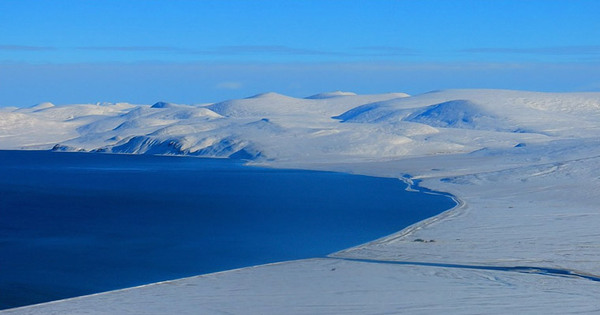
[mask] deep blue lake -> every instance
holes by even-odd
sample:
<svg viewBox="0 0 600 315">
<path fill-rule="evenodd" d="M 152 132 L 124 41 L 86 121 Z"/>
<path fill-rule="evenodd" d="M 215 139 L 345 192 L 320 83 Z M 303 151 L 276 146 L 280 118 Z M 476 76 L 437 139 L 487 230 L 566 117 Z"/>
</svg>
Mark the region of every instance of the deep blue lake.
<svg viewBox="0 0 600 315">
<path fill-rule="evenodd" d="M 303 258 L 319 257 L 396 232 L 411 224 L 437 214 L 456 205 L 446 196 L 407 192 L 403 183 L 397 179 L 379 178 L 328 172 L 270 169 L 243 166 L 241 162 L 232 160 L 138 155 L 118 155 L 37 151 L 0 151 L 0 309 L 13 307 L 252 265 Z"/>
</svg>

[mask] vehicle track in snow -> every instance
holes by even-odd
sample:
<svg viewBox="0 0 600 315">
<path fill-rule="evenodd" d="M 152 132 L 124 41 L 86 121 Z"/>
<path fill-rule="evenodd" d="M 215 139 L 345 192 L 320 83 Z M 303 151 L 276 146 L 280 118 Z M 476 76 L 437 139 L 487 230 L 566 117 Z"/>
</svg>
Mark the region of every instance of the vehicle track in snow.
<svg viewBox="0 0 600 315">
<path fill-rule="evenodd" d="M 499 271 L 512 272 L 550 276 L 576 278 L 599 282 L 600 282 L 600 275 L 596 275 L 575 270 L 556 268 L 529 266 L 504 266 L 482 265 L 457 264 L 447 263 L 420 262 L 408 261 L 377 260 L 375 259 L 365 259 L 342 257 L 327 257 L 327 258 L 347 261 L 369 263 L 392 264 L 414 266 L 422 266 L 448 268 L 483 270 Z"/>
</svg>

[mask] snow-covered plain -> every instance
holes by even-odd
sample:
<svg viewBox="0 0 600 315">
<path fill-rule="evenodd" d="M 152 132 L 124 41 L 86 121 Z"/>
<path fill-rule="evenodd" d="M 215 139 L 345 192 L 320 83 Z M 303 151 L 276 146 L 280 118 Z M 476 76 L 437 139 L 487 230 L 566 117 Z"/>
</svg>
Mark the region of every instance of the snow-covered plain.
<svg viewBox="0 0 600 315">
<path fill-rule="evenodd" d="M 341 92 L 325 93 L 301 99 L 274 93 L 204 105 L 182 105 L 159 102 L 153 105 L 109 104 L 89 104 L 58 106 L 46 103 L 28 109 L 0 108 L 0 148 L 147 154 L 182 154 L 194 156 L 244 158 L 254 165 L 336 171 L 401 179 L 431 189 L 450 193 L 458 198 L 459 206 L 387 237 L 325 257 L 240 269 L 4 311 L 10 314 L 161 313 L 331 313 L 409 313 L 413 314 L 450 313 L 472 314 L 491 313 L 600 313 L 600 208 L 600 138 L 600 93 L 545 93 L 501 90 L 445 90 L 411 96 L 401 93 L 363 95 Z"/>
</svg>

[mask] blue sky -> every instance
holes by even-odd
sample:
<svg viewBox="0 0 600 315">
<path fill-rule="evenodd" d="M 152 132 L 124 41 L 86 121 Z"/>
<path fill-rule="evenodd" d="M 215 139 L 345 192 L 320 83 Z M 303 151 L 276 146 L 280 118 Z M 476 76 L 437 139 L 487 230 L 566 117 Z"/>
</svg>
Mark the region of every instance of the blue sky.
<svg viewBox="0 0 600 315">
<path fill-rule="evenodd" d="M 59 104 L 84 102 L 125 101 L 136 103 L 151 103 L 161 100 L 184 103 L 200 103 L 247 96 L 267 91 L 273 91 L 298 97 L 333 90 L 348 90 L 360 93 L 406 92 L 416 94 L 436 89 L 459 88 L 501 88 L 549 91 L 600 91 L 600 22 L 600 1 L 590 0 L 464 1 L 430 0 L 408 1 L 261 1 L 123 0 L 21 1 L 0 0 L 0 106 L 26 106 L 45 101 Z"/>
</svg>

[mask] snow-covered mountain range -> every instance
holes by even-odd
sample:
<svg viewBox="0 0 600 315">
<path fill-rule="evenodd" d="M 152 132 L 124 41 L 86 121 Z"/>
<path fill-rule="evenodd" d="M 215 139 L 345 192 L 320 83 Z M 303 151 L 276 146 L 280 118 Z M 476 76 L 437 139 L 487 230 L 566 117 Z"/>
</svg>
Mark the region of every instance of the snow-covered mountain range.
<svg viewBox="0 0 600 315">
<path fill-rule="evenodd" d="M 592 137 L 598 132 L 599 93 L 558 94 L 494 90 L 450 90 L 432 92 L 415 96 L 398 93 L 375 95 L 357 95 L 345 92 L 324 93 L 304 98 L 295 98 L 273 93 L 266 93 L 243 99 L 229 100 L 214 104 L 186 105 L 158 102 L 152 105 L 112 104 L 83 104 L 56 106 L 48 102 L 24 109 L 5 108 L 0 111 L 0 149 L 50 149 L 65 151 L 81 151 L 142 154 L 178 154 L 211 157 L 224 157 L 284 161 L 313 161 L 386 159 L 437 154 L 467 153 L 482 149 L 504 149 L 529 143 L 542 143 L 558 139 Z"/>
<path fill-rule="evenodd" d="M 541 313 L 598 312 L 600 269 L 599 233 L 600 219 L 600 93 L 547 93 L 503 90 L 443 90 L 412 96 L 401 93 L 361 95 L 345 92 L 323 93 L 301 99 L 270 93 L 212 104 L 186 105 L 159 102 L 152 105 L 112 104 L 86 104 L 55 106 L 46 102 L 30 108 L 0 108 L 0 149 L 36 149 L 145 154 L 166 154 L 248 159 L 249 163 L 280 167 L 328 170 L 396 178 L 455 195 L 459 203 L 457 207 L 384 238 L 321 258 L 262 266 L 191 278 L 10 311 L 6 313 L 76 313 L 81 310 L 97 313 L 203 313 L 395 313 Z"/>
</svg>

